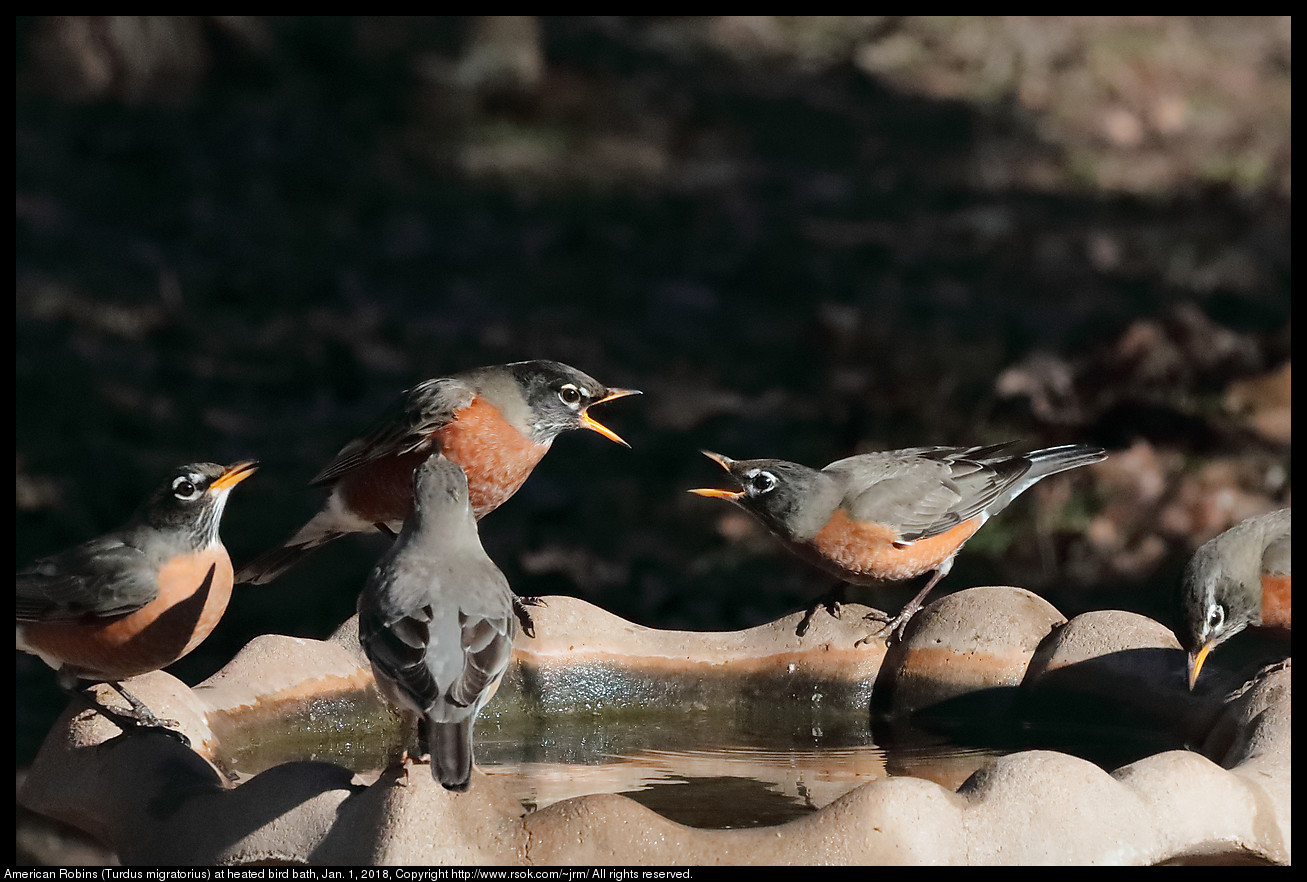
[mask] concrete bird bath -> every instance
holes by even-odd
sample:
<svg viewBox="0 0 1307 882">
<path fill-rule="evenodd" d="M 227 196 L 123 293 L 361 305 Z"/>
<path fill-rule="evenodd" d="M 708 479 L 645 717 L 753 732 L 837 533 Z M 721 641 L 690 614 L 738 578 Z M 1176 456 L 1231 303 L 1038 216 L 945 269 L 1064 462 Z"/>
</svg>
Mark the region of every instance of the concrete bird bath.
<svg viewBox="0 0 1307 882">
<path fill-rule="evenodd" d="M 859 606 L 847 605 L 840 620 L 819 612 L 802 641 L 793 635 L 799 614 L 735 633 L 659 631 L 631 624 L 580 600 L 556 596 L 534 611 L 537 638 L 519 637 L 513 666 L 478 725 L 478 762 L 468 794 L 449 793 L 433 782 L 425 765 L 373 773 L 400 737 L 394 718 L 379 703 L 351 620 L 326 642 L 271 635 L 252 640 L 222 671 L 192 689 L 162 671 L 134 679 L 128 688 L 189 735 L 193 750 L 158 732 L 124 735 L 102 716 L 71 707 L 51 730 L 19 794 L 23 805 L 85 831 L 114 850 L 125 864 L 423 864 L 577 865 L 674 864 L 1106 863 L 1231 862 L 1288 864 L 1291 860 L 1291 663 L 1265 668 L 1246 681 L 1219 670 L 1193 695 L 1184 688 L 1184 655 L 1171 631 L 1148 618 L 1115 610 L 1088 613 L 1068 621 L 1046 601 L 1017 587 L 982 587 L 947 595 L 917 614 L 902 644 L 853 646 L 866 631 Z M 1014 730 L 1054 718 L 1071 729 L 1110 717 L 1163 743 L 1193 747 L 1158 751 L 1111 769 L 1047 748 L 971 758 L 975 773 L 887 776 L 884 765 L 852 750 L 682 751 L 686 731 L 714 725 L 739 734 L 789 729 L 821 735 L 866 725 L 876 719 L 939 718 L 964 731 Z M 755 779 L 808 804 L 785 822 L 724 829 L 678 823 L 627 796 L 631 762 L 569 766 L 546 750 L 550 738 L 571 729 L 617 744 L 625 731 L 644 735 L 646 765 L 674 764 L 684 777 Z M 544 756 L 530 767 L 531 797 L 524 797 L 523 773 L 493 761 L 516 753 Z"/>
</svg>

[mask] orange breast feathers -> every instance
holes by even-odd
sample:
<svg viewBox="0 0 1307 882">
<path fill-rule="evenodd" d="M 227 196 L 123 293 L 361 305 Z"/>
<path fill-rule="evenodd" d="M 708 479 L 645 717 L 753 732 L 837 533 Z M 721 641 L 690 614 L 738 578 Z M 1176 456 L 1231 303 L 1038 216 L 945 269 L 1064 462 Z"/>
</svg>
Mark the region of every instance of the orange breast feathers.
<svg viewBox="0 0 1307 882">
<path fill-rule="evenodd" d="M 475 516 L 479 519 L 502 504 L 518 490 L 548 450 L 550 445 L 538 443 L 524 436 L 505 419 L 498 409 L 479 395 L 437 434 L 444 456 L 463 467 L 468 479 L 470 500 Z"/>
<path fill-rule="evenodd" d="M 905 580 L 935 570 L 953 555 L 974 534 L 981 524 L 980 517 L 969 519 L 943 533 L 899 546 L 894 544 L 898 537 L 893 528 L 882 524 L 855 521 L 842 509 L 837 509 L 834 516 L 811 541 L 811 545 L 823 556 L 852 573 L 880 580 Z"/>
<path fill-rule="evenodd" d="M 55 658 L 88 679 L 119 680 L 160 669 L 189 653 L 211 633 L 227 608 L 233 584 L 233 569 L 226 550 L 219 545 L 198 554 L 188 555 L 165 566 L 159 573 L 160 594 L 147 605 L 125 616 L 104 620 L 87 619 L 75 622 L 33 623 L 24 626 L 24 641 L 49 658 Z"/>
<path fill-rule="evenodd" d="M 538 444 L 525 437 L 505 420 L 498 409 L 481 397 L 475 397 L 471 404 L 457 412 L 454 418 L 432 435 L 436 446 L 427 445 L 409 453 L 377 459 L 355 469 L 341 479 L 337 486 L 350 510 L 357 516 L 373 523 L 390 523 L 406 520 L 413 511 L 413 471 L 436 449 L 463 468 L 468 478 L 470 502 L 478 519 L 498 507 L 516 492 L 549 448 L 548 444 Z"/>
<path fill-rule="evenodd" d="M 1261 577 L 1262 591 L 1261 625 L 1264 627 L 1291 630 L 1291 576 L 1265 573 Z"/>
</svg>

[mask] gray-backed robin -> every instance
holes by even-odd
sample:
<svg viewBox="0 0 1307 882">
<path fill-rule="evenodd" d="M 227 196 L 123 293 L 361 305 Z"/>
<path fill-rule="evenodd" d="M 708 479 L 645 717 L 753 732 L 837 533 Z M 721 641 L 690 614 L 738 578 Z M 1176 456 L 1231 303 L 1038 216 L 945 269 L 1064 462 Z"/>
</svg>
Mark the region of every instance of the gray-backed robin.
<svg viewBox="0 0 1307 882">
<path fill-rule="evenodd" d="M 163 724 L 133 696 L 123 690 L 118 681 L 166 667 L 190 652 L 210 634 L 226 610 L 233 586 L 233 567 L 219 536 L 219 524 L 229 491 L 256 470 L 256 463 L 247 461 L 228 466 L 200 463 L 179 467 L 124 526 L 63 552 L 38 561 L 16 575 L 17 648 L 38 656 L 56 670 L 61 688 L 76 695 L 78 683 L 108 683 L 127 699 L 133 710 L 125 715 L 96 704 L 105 715 L 120 723 L 159 727 Z"/>
<path fill-rule="evenodd" d="M 932 572 L 930 579 L 900 613 L 866 639 L 888 630 L 896 638 L 936 584 L 948 573 L 960 548 L 991 517 L 1039 480 L 1056 473 L 1105 459 L 1104 450 L 1084 445 L 1066 445 L 1013 456 L 1000 454 L 1009 444 L 984 447 L 926 447 L 857 455 L 836 461 L 819 470 L 776 459 L 737 460 L 703 451 L 738 480 L 742 490 L 696 489 L 691 493 L 730 500 L 756 517 L 795 553 L 842 580 L 862 585 L 904 580 Z M 798 635 L 805 633 L 815 605 L 800 623 Z M 838 606 L 828 602 L 826 607 L 834 613 Z"/>
<path fill-rule="evenodd" d="M 558 362 L 538 360 L 485 367 L 422 382 L 404 393 L 368 432 L 349 442 L 311 482 L 332 488 L 324 508 L 281 546 L 263 554 L 237 571 L 236 582 L 266 583 L 277 577 L 307 553 L 345 534 L 380 528 L 394 536 L 413 508 L 412 470 L 432 453 L 438 451 L 465 470 L 474 516 L 481 518 L 513 496 L 561 432 L 572 429 L 590 429 L 620 444 L 627 443 L 588 414 L 590 406 L 639 393 L 635 390 L 608 388 L 580 371 Z"/>
<path fill-rule="evenodd" d="M 1291 509 L 1284 509 L 1245 520 L 1202 545 L 1187 564 L 1181 583 L 1182 618 L 1181 641 L 1188 653 L 1188 686 L 1192 690 L 1207 657 L 1212 650 L 1250 625 L 1287 632 L 1291 631 Z"/>
<path fill-rule="evenodd" d="M 481 546 L 467 480 L 461 468 L 436 451 L 414 470 L 414 508 L 398 537 L 370 575 L 358 600 L 359 636 L 381 693 L 407 717 L 419 716 L 432 761 L 432 776 L 448 790 L 464 791 L 468 788 L 473 760 L 473 728 L 478 713 L 493 694 L 508 665 L 515 635 L 514 598 L 507 581 Z"/>
</svg>

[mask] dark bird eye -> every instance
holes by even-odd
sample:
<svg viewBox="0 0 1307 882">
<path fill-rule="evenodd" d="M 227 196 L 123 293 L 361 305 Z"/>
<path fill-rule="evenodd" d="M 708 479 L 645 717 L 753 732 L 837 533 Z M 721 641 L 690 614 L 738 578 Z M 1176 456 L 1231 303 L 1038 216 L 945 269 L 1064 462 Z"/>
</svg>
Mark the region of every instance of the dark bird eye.
<svg viewBox="0 0 1307 882">
<path fill-rule="evenodd" d="M 574 406 L 580 402 L 582 394 L 578 387 L 572 384 L 567 384 L 558 389 L 558 396 L 563 403 L 570 407 Z"/>
<path fill-rule="evenodd" d="M 1209 631 L 1214 631 L 1220 628 L 1224 624 L 1225 618 L 1225 611 L 1222 605 L 1215 603 L 1209 607 L 1207 621 Z"/>
<path fill-rule="evenodd" d="M 755 494 L 763 494 L 768 492 L 775 488 L 777 481 L 774 475 L 769 472 L 763 471 L 759 471 L 750 476 L 749 481 L 749 489 Z"/>
<path fill-rule="evenodd" d="M 198 494 L 198 490 L 196 486 L 189 478 L 182 476 L 174 480 L 172 487 L 174 494 L 178 499 L 185 500 L 193 500 Z"/>
</svg>

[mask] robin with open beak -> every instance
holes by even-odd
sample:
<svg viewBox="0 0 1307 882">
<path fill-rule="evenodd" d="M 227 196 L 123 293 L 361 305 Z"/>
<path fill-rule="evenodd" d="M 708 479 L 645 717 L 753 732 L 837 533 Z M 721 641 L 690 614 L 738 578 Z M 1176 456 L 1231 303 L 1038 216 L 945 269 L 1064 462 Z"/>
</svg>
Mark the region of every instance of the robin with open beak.
<svg viewBox="0 0 1307 882">
<path fill-rule="evenodd" d="M 590 407 L 634 394 L 639 390 L 606 387 L 577 369 L 555 361 L 537 360 L 485 367 L 425 381 L 404 392 L 370 430 L 345 445 L 311 482 L 331 488 L 324 508 L 281 546 L 265 553 L 239 570 L 236 581 L 263 584 L 276 578 L 311 551 L 347 533 L 380 529 L 394 536 L 413 509 L 413 470 L 436 451 L 461 467 L 467 476 L 471 508 L 478 520 L 505 502 L 518 490 L 561 432 L 586 428 L 624 446 L 629 444 L 590 415 Z"/>
<path fill-rule="evenodd" d="M 740 484 L 741 490 L 694 489 L 693 494 L 732 501 L 758 519 L 793 552 L 844 582 L 871 584 L 900 581 L 932 573 L 927 583 L 899 614 L 858 643 L 885 632 L 897 640 L 930 591 L 948 573 L 960 548 L 987 520 L 1044 477 L 1105 459 L 1101 448 L 1074 444 L 1014 455 L 1002 454 L 1008 443 L 986 447 L 926 447 L 856 455 L 832 463 L 819 470 L 777 459 L 736 460 L 704 450 Z M 796 633 L 803 636 L 819 603 L 808 610 Z M 838 616 L 838 603 L 826 599 L 827 610 Z"/>
<path fill-rule="evenodd" d="M 1250 625 L 1287 633 L 1291 633 L 1291 509 L 1284 509 L 1245 520 L 1202 545 L 1187 564 L 1181 582 L 1182 621 L 1181 640 L 1188 654 L 1188 689 L 1193 690 L 1202 667 L 1213 649 Z"/>
<path fill-rule="evenodd" d="M 121 726 L 168 727 L 121 686 L 119 681 L 166 667 L 195 649 L 213 630 L 227 608 L 233 585 L 233 566 L 219 536 L 219 525 L 229 492 L 256 470 L 257 463 L 247 461 L 224 467 L 209 462 L 180 466 L 150 497 L 129 522 L 114 531 L 37 562 L 16 574 L 17 648 L 40 657 L 58 672 L 58 683 L 66 692 L 86 697 L 77 687 L 107 682 L 132 706 L 128 714 L 91 703 Z"/>
<path fill-rule="evenodd" d="M 449 791 L 467 791 L 473 762 L 473 729 L 479 711 L 493 695 L 509 663 L 516 630 L 514 596 L 503 574 L 486 554 L 480 541 L 464 470 L 437 451 L 414 471 L 414 509 L 394 543 L 372 572 L 358 601 L 360 640 L 381 693 L 408 719 L 416 716 L 431 758 L 433 778 Z"/>
</svg>

